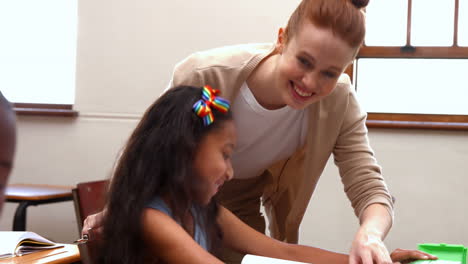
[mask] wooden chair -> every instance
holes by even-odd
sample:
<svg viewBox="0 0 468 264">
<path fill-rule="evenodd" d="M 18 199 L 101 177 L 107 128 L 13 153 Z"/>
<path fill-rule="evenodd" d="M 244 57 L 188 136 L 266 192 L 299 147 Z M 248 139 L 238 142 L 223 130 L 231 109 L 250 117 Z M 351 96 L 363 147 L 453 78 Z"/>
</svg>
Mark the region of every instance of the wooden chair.
<svg viewBox="0 0 468 264">
<path fill-rule="evenodd" d="M 83 223 L 87 216 L 102 211 L 105 204 L 105 196 L 108 188 L 109 180 L 103 180 L 99 181 L 96 181 L 80 183 L 72 190 L 79 233 L 80 235 L 83 227 Z M 98 262 L 100 242 L 100 238 L 95 236 L 90 236 L 89 238 L 78 243 L 82 264 L 94 264 Z"/>
<path fill-rule="evenodd" d="M 109 180 L 102 180 L 98 181 L 95 181 L 79 183 L 72 191 L 75 209 L 79 232 L 81 234 L 83 223 L 87 216 L 101 211 L 105 204 L 105 196 L 109 182 Z"/>
<path fill-rule="evenodd" d="M 69 201 L 73 200 L 72 191 L 73 186 L 44 185 L 42 184 L 10 184 L 6 187 L 5 196 L 7 202 L 14 202 L 19 204 L 15 212 L 13 223 L 13 231 L 25 231 L 26 229 L 27 208 L 30 206 L 37 206 L 37 205 Z"/>
</svg>

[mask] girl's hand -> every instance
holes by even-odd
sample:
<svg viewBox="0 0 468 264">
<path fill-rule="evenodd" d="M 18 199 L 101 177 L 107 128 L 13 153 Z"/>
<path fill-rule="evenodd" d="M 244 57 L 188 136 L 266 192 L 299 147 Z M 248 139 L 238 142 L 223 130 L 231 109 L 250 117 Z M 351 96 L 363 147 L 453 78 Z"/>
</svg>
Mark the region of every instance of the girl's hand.
<svg viewBox="0 0 468 264">
<path fill-rule="evenodd" d="M 380 264 L 391 264 L 392 260 L 381 238 L 381 235 L 377 233 L 368 231 L 362 228 L 360 228 L 352 244 L 352 245 L 349 257 L 349 264 L 371 264 L 375 263 Z M 400 256 L 398 251 L 396 257 Z"/>
<path fill-rule="evenodd" d="M 97 237 L 100 237 L 102 232 L 102 227 L 104 219 L 104 211 L 102 211 L 95 214 L 91 215 L 90 215 L 84 220 L 82 232 L 82 237 L 86 235 L 90 238 L 88 239 L 93 239 Z"/>
<path fill-rule="evenodd" d="M 395 249 L 390 255 L 393 262 L 400 264 L 404 264 L 409 263 L 416 260 L 436 260 L 437 258 L 436 256 L 417 250 Z"/>
</svg>

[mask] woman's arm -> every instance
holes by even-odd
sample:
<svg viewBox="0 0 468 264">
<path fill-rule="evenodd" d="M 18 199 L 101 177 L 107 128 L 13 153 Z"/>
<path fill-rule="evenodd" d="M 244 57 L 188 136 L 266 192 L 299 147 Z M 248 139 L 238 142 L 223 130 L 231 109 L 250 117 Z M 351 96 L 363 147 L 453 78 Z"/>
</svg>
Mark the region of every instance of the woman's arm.
<svg viewBox="0 0 468 264">
<path fill-rule="evenodd" d="M 350 263 L 353 264 L 357 263 L 372 264 L 375 260 L 386 261 L 383 263 L 391 263 L 392 261 L 383 241 L 391 226 L 392 219 L 387 210 L 382 204 L 372 204 L 366 208 L 361 216 L 360 220 L 361 224 L 359 229 L 357 232 L 351 247 L 350 256 Z"/>
<path fill-rule="evenodd" d="M 392 217 L 390 216 L 386 207 L 380 204 L 376 203 L 369 206 L 365 209 L 362 215 L 360 220 L 361 224 L 361 229 L 368 230 L 369 233 L 373 233 L 378 236 L 383 240 L 386 236 L 391 227 L 392 223 Z"/>
<path fill-rule="evenodd" d="M 269 237 L 255 230 L 244 223 L 228 210 L 221 206 L 218 221 L 223 233 L 223 237 L 224 245 L 228 247 L 243 253 L 271 257 L 275 258 L 292 260 L 312 263 L 317 264 L 336 264 L 341 263 L 348 264 L 348 256 L 346 255 L 312 247 L 285 243 Z"/>
<path fill-rule="evenodd" d="M 150 252 L 157 258 L 163 260 L 164 263 L 177 264 L 206 264 L 204 263 L 222 264 L 222 262 L 204 249 L 177 223 L 170 217 L 164 213 L 158 210 L 148 208 L 144 210 L 143 217 L 143 236 Z"/>
<path fill-rule="evenodd" d="M 348 92 L 347 106 L 343 118 L 340 133 L 337 139 L 333 153 L 335 162 L 339 169 L 346 194 L 353 206 L 355 213 L 359 218 L 361 226 L 357 231 L 350 250 L 350 264 L 362 263 L 363 264 L 371 264 L 375 262 L 384 264 L 391 263 L 391 259 L 385 246 L 383 240 L 391 227 L 393 219 L 393 205 L 392 198 L 388 190 L 381 173 L 381 169 L 376 160 L 373 152 L 369 144 L 367 129 L 365 125 L 366 117 L 366 113 L 360 107 L 354 91 L 349 85 L 341 88 L 346 88 Z"/>
</svg>

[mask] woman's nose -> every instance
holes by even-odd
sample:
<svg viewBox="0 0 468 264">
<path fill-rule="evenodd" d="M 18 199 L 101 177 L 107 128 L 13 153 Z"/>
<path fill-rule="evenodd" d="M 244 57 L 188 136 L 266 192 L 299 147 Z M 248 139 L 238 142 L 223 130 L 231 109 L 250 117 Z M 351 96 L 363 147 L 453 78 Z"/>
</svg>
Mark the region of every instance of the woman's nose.
<svg viewBox="0 0 468 264">
<path fill-rule="evenodd" d="M 305 74 L 304 75 L 303 80 L 302 80 L 305 87 L 304 87 L 308 92 L 319 93 L 318 77 L 316 72 L 314 71 L 312 71 Z"/>
</svg>

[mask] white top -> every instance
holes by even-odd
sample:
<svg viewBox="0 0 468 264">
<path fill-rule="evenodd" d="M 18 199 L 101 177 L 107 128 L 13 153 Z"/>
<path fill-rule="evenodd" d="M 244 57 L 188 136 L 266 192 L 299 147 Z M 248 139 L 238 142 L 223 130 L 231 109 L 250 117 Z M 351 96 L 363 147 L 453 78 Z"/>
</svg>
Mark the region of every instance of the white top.
<svg viewBox="0 0 468 264">
<path fill-rule="evenodd" d="M 307 111 L 303 110 L 296 110 L 287 106 L 273 110 L 268 110 L 262 107 L 257 101 L 245 82 L 241 88 L 239 93 L 231 107 L 232 112 L 237 131 L 237 144 L 232 157 L 232 163 L 234 171 L 234 178 L 239 179 L 243 179 L 256 177 L 265 169 L 274 163 L 290 156 L 301 146 L 305 144 L 305 140 L 307 129 Z"/>
</svg>

